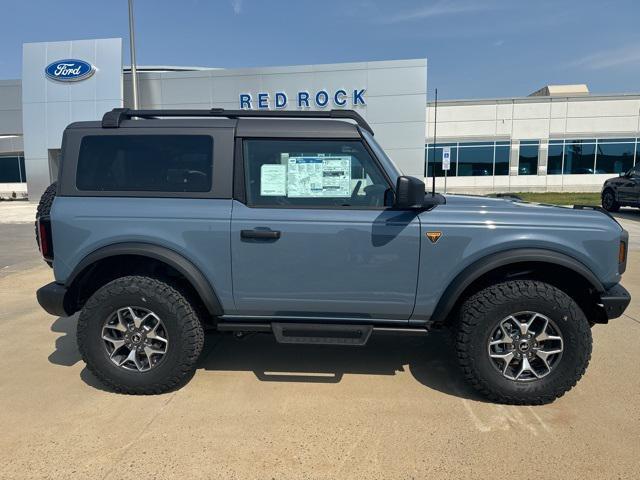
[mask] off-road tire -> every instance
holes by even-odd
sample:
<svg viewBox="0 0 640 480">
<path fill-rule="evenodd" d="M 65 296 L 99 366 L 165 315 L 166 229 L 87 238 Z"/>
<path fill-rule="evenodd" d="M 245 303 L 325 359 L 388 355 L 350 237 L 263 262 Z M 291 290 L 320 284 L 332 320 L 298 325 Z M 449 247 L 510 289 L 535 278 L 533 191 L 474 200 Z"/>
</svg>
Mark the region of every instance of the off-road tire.
<svg viewBox="0 0 640 480">
<path fill-rule="evenodd" d="M 550 403 L 571 389 L 583 375 L 589 363 L 592 349 L 592 339 L 590 326 L 583 312 L 572 298 L 554 286 L 539 281 L 520 280 L 505 282 L 488 287 L 467 299 L 460 308 L 456 326 L 456 346 L 458 362 L 465 377 L 475 389 L 492 401 L 508 404 L 525 405 L 536 405 Z M 558 364 L 547 376 L 528 382 L 519 382 L 506 378 L 493 365 L 487 351 L 490 335 L 500 320 L 514 313 L 522 311 L 535 311 L 547 316 L 557 325 L 564 340 L 564 350 Z"/>
<path fill-rule="evenodd" d="M 615 194 L 612 189 L 608 189 L 603 192 L 602 197 L 602 207 L 606 210 L 610 212 L 615 212 L 619 211 L 621 205 L 615 200 Z"/>
<path fill-rule="evenodd" d="M 204 331 L 195 309 L 181 293 L 166 283 L 157 279 L 140 276 L 129 276 L 116 279 L 100 288 L 88 299 L 78 319 L 77 332 L 77 340 L 80 353 L 88 368 L 103 384 L 120 393 L 133 394 L 157 394 L 177 389 L 187 383 L 194 373 L 196 362 L 202 350 L 204 341 Z M 127 306 L 138 306 L 151 310 L 161 318 L 167 330 L 169 343 L 165 357 L 156 367 L 144 372 L 126 370 L 114 364 L 110 359 L 101 337 L 103 322 L 118 309 Z"/>
<path fill-rule="evenodd" d="M 40 249 L 40 243 L 38 227 L 38 219 L 43 216 L 49 216 L 53 202 L 56 195 L 57 187 L 57 182 L 53 182 L 45 191 L 41 197 L 39 203 L 37 207 L 36 215 L 34 224 L 35 238 L 38 249 Z M 44 261 L 50 266 L 52 266 L 51 262 Z"/>
</svg>

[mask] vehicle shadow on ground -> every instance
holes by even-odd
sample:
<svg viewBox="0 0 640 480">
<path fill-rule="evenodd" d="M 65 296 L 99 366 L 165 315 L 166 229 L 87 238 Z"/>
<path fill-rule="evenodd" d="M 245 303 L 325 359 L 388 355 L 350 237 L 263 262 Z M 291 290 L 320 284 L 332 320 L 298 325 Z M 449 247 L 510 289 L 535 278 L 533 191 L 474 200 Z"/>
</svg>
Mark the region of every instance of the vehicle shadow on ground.
<svg viewBox="0 0 640 480">
<path fill-rule="evenodd" d="M 621 210 L 613 214 L 614 217 L 619 218 L 630 220 L 640 221 L 640 209 L 636 208 L 622 208 Z"/>
<path fill-rule="evenodd" d="M 51 327 L 51 331 L 64 334 L 56 339 L 55 344 L 55 350 L 49 355 L 48 359 L 50 363 L 61 366 L 70 367 L 83 360 L 78 349 L 76 341 L 76 337 L 77 315 L 69 317 L 58 317 Z M 109 392 L 114 391 L 106 387 L 84 366 L 80 374 L 80 378 L 88 385 L 97 389 Z"/>
<path fill-rule="evenodd" d="M 266 382 L 297 382 L 338 384 L 345 375 L 380 375 L 393 376 L 408 369 L 414 378 L 424 386 L 453 396 L 483 401 L 481 397 L 466 383 L 456 363 L 455 350 L 450 333 L 446 330 L 433 332 L 426 337 L 410 337 L 399 335 L 373 336 L 365 347 L 278 344 L 272 335 L 255 334 L 239 339 L 229 333 L 207 333 L 203 352 L 197 364 L 198 370 L 215 371 L 252 371 L 258 380 Z M 55 349 L 47 358 L 55 365 L 70 367 L 82 361 L 76 342 L 76 330 L 77 316 L 58 318 L 51 327 L 52 332 L 65 334 L 56 339 Z M 114 391 L 106 387 L 85 367 L 79 377 L 89 386 L 108 392 Z"/>
<path fill-rule="evenodd" d="M 205 348 L 198 365 L 199 369 L 219 371 L 252 371 L 258 380 L 268 382 L 298 382 L 338 384 L 345 375 L 381 375 L 392 376 L 408 370 L 417 381 L 427 387 L 453 396 L 483 401 L 481 397 L 466 383 L 458 367 L 452 338 L 448 331 L 437 331 L 423 337 L 409 337 L 401 335 L 374 335 L 365 347 L 347 347 L 343 346 L 278 344 L 272 335 L 256 334 L 238 340 L 231 334 L 208 334 L 205 343 Z"/>
<path fill-rule="evenodd" d="M 82 360 L 76 344 L 76 333 L 77 315 L 69 317 L 58 317 L 51 327 L 51 331 L 57 333 L 63 333 L 64 335 L 57 338 L 55 342 L 55 349 L 48 357 L 49 362 L 56 365 L 67 366 L 72 366 Z"/>
</svg>

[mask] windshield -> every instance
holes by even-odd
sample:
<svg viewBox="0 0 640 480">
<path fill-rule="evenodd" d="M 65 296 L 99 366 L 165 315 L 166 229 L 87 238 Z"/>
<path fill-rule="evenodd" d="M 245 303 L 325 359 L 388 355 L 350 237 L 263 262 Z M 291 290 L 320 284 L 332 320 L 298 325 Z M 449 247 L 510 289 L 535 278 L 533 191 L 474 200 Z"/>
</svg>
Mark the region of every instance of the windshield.
<svg viewBox="0 0 640 480">
<path fill-rule="evenodd" d="M 361 131 L 365 139 L 389 176 L 394 186 L 397 182 L 397 178 L 402 175 L 401 171 L 387 155 L 371 134 L 362 128 Z"/>
</svg>

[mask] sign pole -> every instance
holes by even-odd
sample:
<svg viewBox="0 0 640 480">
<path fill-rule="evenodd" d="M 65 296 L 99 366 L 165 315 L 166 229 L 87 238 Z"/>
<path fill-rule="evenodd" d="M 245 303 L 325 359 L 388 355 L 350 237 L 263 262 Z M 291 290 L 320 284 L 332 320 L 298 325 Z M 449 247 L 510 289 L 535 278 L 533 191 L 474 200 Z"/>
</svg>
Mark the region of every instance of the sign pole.
<svg viewBox="0 0 640 480">
<path fill-rule="evenodd" d="M 138 84 L 135 51 L 134 21 L 133 10 L 133 0 L 128 0 L 129 26 L 129 32 L 131 65 L 132 83 L 133 108 L 138 110 Z"/>
<path fill-rule="evenodd" d="M 435 156 L 436 148 L 436 138 L 437 118 L 437 114 L 438 94 L 437 87 L 435 90 L 435 96 L 434 119 L 434 128 L 433 147 L 432 152 L 433 150 L 433 155 L 432 178 L 432 196 L 435 196 L 435 190 L 436 184 L 435 177 L 436 173 L 435 164 L 436 160 Z"/>
<path fill-rule="evenodd" d="M 442 169 L 444 172 L 444 193 L 447 194 L 447 175 L 450 168 L 451 154 L 451 147 L 443 147 L 442 152 Z"/>
</svg>

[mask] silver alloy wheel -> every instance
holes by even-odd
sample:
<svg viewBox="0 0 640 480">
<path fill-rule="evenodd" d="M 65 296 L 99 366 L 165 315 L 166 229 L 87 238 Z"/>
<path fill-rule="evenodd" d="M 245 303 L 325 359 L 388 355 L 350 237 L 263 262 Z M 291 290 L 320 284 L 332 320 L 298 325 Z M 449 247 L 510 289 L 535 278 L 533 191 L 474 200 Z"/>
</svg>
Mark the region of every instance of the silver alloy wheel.
<svg viewBox="0 0 640 480">
<path fill-rule="evenodd" d="M 156 367 L 161 362 L 168 350 L 168 334 L 161 319 L 152 311 L 138 307 L 123 307 L 114 312 L 105 322 L 102 329 L 102 336 L 107 354 L 112 362 L 122 368 L 133 371 L 144 372 Z"/>
<path fill-rule="evenodd" d="M 494 366 L 508 379 L 521 382 L 533 381 L 545 377 L 557 366 L 561 358 L 563 350 L 563 339 L 560 331 L 553 321 L 546 316 L 536 312 L 526 311 L 510 315 L 500 321 L 490 336 L 488 343 L 488 353 Z"/>
</svg>

